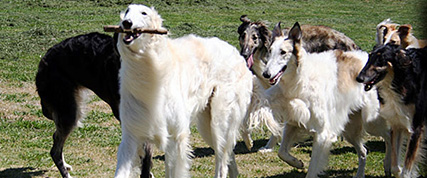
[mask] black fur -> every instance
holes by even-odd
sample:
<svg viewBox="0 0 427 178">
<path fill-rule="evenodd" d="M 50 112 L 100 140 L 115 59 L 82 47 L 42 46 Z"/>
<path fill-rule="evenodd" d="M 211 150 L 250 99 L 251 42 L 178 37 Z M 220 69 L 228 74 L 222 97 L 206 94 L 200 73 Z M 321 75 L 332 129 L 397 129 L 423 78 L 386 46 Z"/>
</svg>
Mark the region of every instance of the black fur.
<svg viewBox="0 0 427 178">
<path fill-rule="evenodd" d="M 417 153 L 421 147 L 422 142 L 421 142 L 424 132 L 424 128 L 427 121 L 427 48 L 417 49 L 402 49 L 395 45 L 385 45 L 373 50 L 366 65 L 359 75 L 357 81 L 365 83 L 376 83 L 383 79 L 386 74 L 386 70 L 372 70 L 376 67 L 383 67 L 389 64 L 390 62 L 393 69 L 394 77 L 391 84 L 394 92 L 398 94 L 401 100 L 405 105 L 414 104 L 415 106 L 415 113 L 412 119 L 412 128 L 413 132 L 409 139 L 405 159 L 405 168 L 411 170 L 416 159 Z"/>
<path fill-rule="evenodd" d="M 68 171 L 63 164 L 62 155 L 63 146 L 67 138 L 78 122 L 77 114 L 80 103 L 77 98 L 81 89 L 86 88 L 90 89 L 110 106 L 115 117 L 120 121 L 119 112 L 119 104 L 120 100 L 119 89 L 119 80 L 118 75 L 120 67 L 120 57 L 116 47 L 116 41 L 111 36 L 94 32 L 69 38 L 51 47 L 40 61 L 38 71 L 36 75 L 36 81 L 37 91 L 41 100 L 42 111 L 45 116 L 55 122 L 56 130 L 53 136 L 54 143 L 50 153 L 53 160 L 61 173 L 62 177 L 67 177 Z M 151 150 L 147 147 L 147 155 L 143 161 L 148 164 L 144 164 L 141 177 L 146 177 L 150 174 L 151 162 Z"/>
</svg>

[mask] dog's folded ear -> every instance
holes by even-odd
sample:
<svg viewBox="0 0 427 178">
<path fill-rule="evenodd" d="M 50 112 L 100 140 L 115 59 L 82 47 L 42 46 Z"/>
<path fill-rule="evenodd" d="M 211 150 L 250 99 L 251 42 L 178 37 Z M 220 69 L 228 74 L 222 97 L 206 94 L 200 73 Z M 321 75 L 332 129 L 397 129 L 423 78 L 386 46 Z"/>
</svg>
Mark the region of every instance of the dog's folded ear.
<svg viewBox="0 0 427 178">
<path fill-rule="evenodd" d="M 280 22 L 278 23 L 277 23 L 272 32 L 272 37 L 273 41 L 272 39 L 273 42 L 275 38 L 281 36 L 283 36 L 283 33 L 281 29 L 281 22 Z"/>
<path fill-rule="evenodd" d="M 402 39 L 402 37 L 406 37 L 407 35 L 411 33 L 412 27 L 410 24 L 406 24 L 401 26 L 398 28 L 398 31 L 399 35 Z"/>
<path fill-rule="evenodd" d="M 244 23 L 251 23 L 251 20 L 246 16 L 248 15 L 243 15 L 240 17 L 240 21 Z"/>
</svg>

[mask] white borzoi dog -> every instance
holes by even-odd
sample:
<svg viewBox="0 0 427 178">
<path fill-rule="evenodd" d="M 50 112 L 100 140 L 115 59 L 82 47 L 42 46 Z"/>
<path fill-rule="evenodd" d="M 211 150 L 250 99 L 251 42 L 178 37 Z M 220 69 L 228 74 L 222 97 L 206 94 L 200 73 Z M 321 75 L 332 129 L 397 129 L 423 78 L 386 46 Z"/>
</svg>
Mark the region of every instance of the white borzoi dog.
<svg viewBox="0 0 427 178">
<path fill-rule="evenodd" d="M 279 157 L 294 167 L 303 168 L 303 162 L 289 154 L 289 150 L 292 145 L 300 136 L 300 132 L 314 132 L 313 150 L 310 163 L 306 177 L 316 177 L 322 172 L 328 161 L 329 150 L 336 137 L 342 133 L 350 143 L 354 145 L 359 156 L 359 167 L 356 177 L 364 177 L 364 170 L 366 159 L 366 150 L 363 145 L 363 128 L 361 123 L 345 127 L 350 120 L 348 115 L 357 110 L 365 122 L 373 121 L 378 115 L 379 105 L 376 92 L 364 92 L 364 86 L 354 80 L 366 62 L 368 57 L 367 53 L 359 50 L 346 52 L 335 50 L 319 53 L 307 53 L 302 46 L 302 34 L 300 26 L 297 22 L 289 32 L 288 37 L 277 37 L 271 46 L 271 50 L 265 72 L 264 77 L 270 79 L 271 84 L 279 83 L 268 90 L 271 106 L 277 117 L 285 119 L 285 126 L 279 151 Z"/>
<path fill-rule="evenodd" d="M 120 112 L 122 131 L 122 141 L 119 147 L 116 177 L 129 177 L 137 167 L 135 163 L 139 155 L 145 155 L 140 147 L 144 141 L 154 143 L 160 150 L 165 151 L 166 177 L 176 178 L 189 177 L 191 151 L 189 143 L 191 121 L 197 122 L 199 132 L 204 139 L 215 151 L 215 177 L 226 177 L 228 172 L 230 177 L 237 177 L 238 173 L 233 151 L 241 124 L 246 115 L 258 115 L 255 110 L 264 107 L 254 107 L 251 103 L 251 98 L 263 96 L 254 96 L 263 92 L 253 91 L 254 85 L 258 85 L 251 73 L 246 66 L 245 61 L 236 48 L 217 38 L 203 38 L 191 35 L 175 39 L 171 39 L 166 36 L 152 34 L 132 33 L 122 33 L 119 37 L 118 47 L 122 60 L 122 66 L 120 70 L 121 94 Z M 129 5 L 125 13 L 121 14 L 121 27 L 125 29 L 143 28 L 162 29 L 162 19 L 154 9 L 141 5 Z M 246 111 L 255 111 L 250 113 Z"/>
</svg>

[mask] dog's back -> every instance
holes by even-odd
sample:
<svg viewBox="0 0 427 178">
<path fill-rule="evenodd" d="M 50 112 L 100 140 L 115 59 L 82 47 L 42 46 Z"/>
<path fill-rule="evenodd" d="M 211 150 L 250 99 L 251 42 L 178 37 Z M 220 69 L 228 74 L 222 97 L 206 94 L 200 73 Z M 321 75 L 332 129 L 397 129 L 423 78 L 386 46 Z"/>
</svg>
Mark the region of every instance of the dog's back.
<svg viewBox="0 0 427 178">
<path fill-rule="evenodd" d="M 120 67 L 120 58 L 115 45 L 113 38 L 110 36 L 98 33 L 88 33 L 90 34 L 81 35 L 67 39 L 51 47 L 42 59 L 41 59 L 36 77 L 36 83 L 37 89 L 42 101 L 43 111 L 45 116 L 52 119 L 51 113 L 46 109 L 52 107 L 60 107 L 67 103 L 61 103 L 58 99 L 63 93 L 75 91 L 81 87 L 87 88 L 93 91 L 102 99 L 111 105 L 115 105 L 112 111 L 118 112 L 118 103 L 120 97 L 118 91 L 118 71 Z M 118 113 L 114 114 L 118 118 Z"/>
<path fill-rule="evenodd" d="M 347 36 L 343 33 L 331 28 L 326 26 L 322 26 L 302 25 L 301 28 L 302 29 L 303 41 L 304 41 L 303 46 L 306 51 L 310 53 L 326 51 L 334 49 L 339 49 L 345 51 L 359 50 L 360 49 L 352 39 Z"/>
</svg>

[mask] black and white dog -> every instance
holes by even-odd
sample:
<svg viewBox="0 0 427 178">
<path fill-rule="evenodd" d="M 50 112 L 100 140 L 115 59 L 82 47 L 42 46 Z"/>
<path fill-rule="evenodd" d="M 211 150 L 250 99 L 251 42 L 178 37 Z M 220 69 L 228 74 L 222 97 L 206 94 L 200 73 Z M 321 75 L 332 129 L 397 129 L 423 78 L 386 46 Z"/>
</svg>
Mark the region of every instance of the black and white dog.
<svg viewBox="0 0 427 178">
<path fill-rule="evenodd" d="M 403 49 L 396 45 L 387 44 L 379 47 L 373 50 L 369 56 L 369 60 L 357 78 L 358 82 L 365 84 L 365 90 L 370 90 L 374 84 L 378 87 L 379 93 L 384 102 L 380 111 L 380 115 L 388 120 L 392 128 L 392 142 L 393 146 L 392 161 L 392 172 L 397 177 L 411 177 L 416 176 L 417 171 L 413 171 L 415 166 L 415 162 L 420 161 L 418 156 L 427 118 L 427 48 L 417 49 Z M 403 170 L 401 170 L 399 155 L 405 138 L 408 138 L 408 142 L 407 147 Z"/>
<path fill-rule="evenodd" d="M 55 164 L 63 177 L 71 177 L 68 171 L 73 168 L 65 162 L 63 155 L 63 147 L 66 140 L 69 135 L 83 116 L 82 107 L 84 96 L 84 89 L 91 90 L 111 107 L 115 117 L 119 120 L 119 104 L 120 100 L 118 79 L 118 75 L 120 67 L 120 57 L 116 47 L 116 41 L 111 36 L 98 33 L 90 33 L 69 38 L 57 44 L 50 48 L 40 62 L 36 78 L 36 84 L 38 93 L 41 99 L 42 110 L 44 115 L 55 122 L 56 130 L 53 136 L 54 143 L 50 153 Z M 141 177 L 148 177 L 150 173 L 151 161 L 151 154 L 149 146 L 146 146 L 148 154 L 144 160 L 143 165 L 144 165 Z"/>
</svg>

